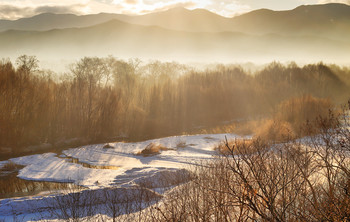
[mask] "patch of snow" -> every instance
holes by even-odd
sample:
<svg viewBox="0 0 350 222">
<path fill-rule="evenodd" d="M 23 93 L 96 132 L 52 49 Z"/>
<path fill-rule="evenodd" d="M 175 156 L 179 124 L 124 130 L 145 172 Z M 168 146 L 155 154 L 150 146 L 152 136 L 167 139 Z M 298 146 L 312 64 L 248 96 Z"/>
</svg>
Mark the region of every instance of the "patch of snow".
<svg viewBox="0 0 350 222">
<path fill-rule="evenodd" d="M 71 149 L 65 150 L 62 155 L 58 156 L 54 153 L 49 153 L 26 156 L 10 159 L 14 163 L 26 166 L 19 172 L 18 177 L 28 180 L 59 182 L 70 182 L 93 189 L 115 185 L 119 178 L 130 178 L 124 183 L 128 183 L 137 177 L 142 177 L 142 175 L 147 175 L 150 170 L 160 171 L 158 169 L 168 168 L 172 169 L 177 168 L 182 168 L 189 164 L 194 164 L 201 161 L 212 159 L 215 154 L 214 147 L 221 141 L 225 139 L 225 135 L 228 139 L 241 138 L 233 134 L 207 134 L 206 135 L 176 136 L 157 139 L 134 143 L 108 143 L 114 148 L 105 149 L 102 147 L 106 144 L 89 145 Z M 135 154 L 143 149 L 150 143 L 160 144 L 171 149 L 162 152 L 158 155 L 147 157 L 136 155 Z M 109 166 L 118 167 L 118 169 L 97 169 L 85 167 L 78 163 L 71 163 L 65 157 L 77 158 L 79 162 L 97 166 Z M 1 161 L 0 166 L 7 162 Z M 122 181 L 116 184 L 123 185 Z"/>
<path fill-rule="evenodd" d="M 114 189 L 131 189 L 136 186 L 140 186 L 147 187 L 157 192 L 163 192 L 168 188 L 185 181 L 189 171 L 182 170 L 192 164 L 197 164 L 204 161 L 212 159 L 217 154 L 213 148 L 226 138 L 228 139 L 243 138 L 236 135 L 230 134 L 209 134 L 207 135 L 177 136 L 157 139 L 134 143 L 109 143 L 112 148 L 103 148 L 105 144 L 90 145 L 64 150 L 62 155 L 57 156 L 55 153 L 48 153 L 21 157 L 10 159 L 15 164 L 26 166 L 19 171 L 18 177 L 28 180 L 59 182 L 71 182 L 90 189 L 90 191 L 97 191 L 110 187 Z M 45 202 L 48 197 L 28 197 L 24 198 L 16 198 L 0 200 L 0 215 L 10 215 L 14 208 L 22 209 L 16 214 L 25 214 L 26 219 L 30 214 L 35 219 L 35 210 L 41 211 L 40 209 L 45 207 Z M 160 154 L 146 157 L 135 154 L 147 147 L 151 143 L 160 144 L 170 150 L 162 150 Z M 95 166 L 106 166 L 106 169 L 102 169 L 90 168 L 80 163 L 84 163 Z M 69 157 L 80 160 L 77 163 L 69 162 Z M 8 162 L 6 161 L 1 161 L 0 167 Z M 114 167 L 114 169 L 108 169 L 108 167 Z M 0 219 L 7 218 L 0 216 Z"/>
</svg>

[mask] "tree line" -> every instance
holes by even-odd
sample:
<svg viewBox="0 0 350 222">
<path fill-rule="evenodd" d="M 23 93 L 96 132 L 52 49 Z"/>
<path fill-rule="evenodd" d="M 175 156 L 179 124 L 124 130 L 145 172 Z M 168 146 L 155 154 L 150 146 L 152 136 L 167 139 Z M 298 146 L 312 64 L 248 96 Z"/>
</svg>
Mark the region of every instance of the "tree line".
<svg viewBox="0 0 350 222">
<path fill-rule="evenodd" d="M 79 138 L 87 143 L 116 140 L 122 137 L 131 140 L 138 140 L 185 133 L 200 127 L 212 127 L 222 122 L 272 114 L 276 105 L 290 98 L 307 94 L 320 98 L 328 98 L 337 103 L 344 101 L 349 94 L 349 69 L 332 65 L 312 64 L 301 67 L 295 64 L 283 65 L 275 62 L 254 73 L 245 70 L 239 66 L 227 66 L 219 65 L 214 68 L 200 71 L 178 63 L 165 63 L 154 61 L 146 64 L 137 59 L 123 60 L 112 57 L 85 57 L 74 63 L 66 73 L 59 75 L 50 70 L 40 69 L 37 57 L 24 55 L 18 58 L 14 65 L 9 59 L 3 59 L 0 63 L 0 147 L 11 147 L 16 152 L 21 152 L 24 147 L 41 144 L 50 144 L 58 146 L 64 141 L 75 138 Z"/>
</svg>

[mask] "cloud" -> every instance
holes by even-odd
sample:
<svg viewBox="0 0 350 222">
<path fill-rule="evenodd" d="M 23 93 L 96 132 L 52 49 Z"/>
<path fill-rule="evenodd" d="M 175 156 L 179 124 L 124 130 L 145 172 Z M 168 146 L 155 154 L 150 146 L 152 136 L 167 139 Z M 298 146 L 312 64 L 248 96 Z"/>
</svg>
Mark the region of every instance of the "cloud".
<svg viewBox="0 0 350 222">
<path fill-rule="evenodd" d="M 12 19 L 20 17 L 26 17 L 31 14 L 31 9 L 29 8 L 20 8 L 15 6 L 9 5 L 0 5 L 0 18 L 7 19 Z"/>
<path fill-rule="evenodd" d="M 118 8 L 123 8 L 122 13 L 138 14 L 142 14 L 167 10 L 171 8 L 178 7 L 184 7 L 190 9 L 203 8 L 224 16 L 230 17 L 234 15 L 243 13 L 252 9 L 248 5 L 237 2 L 239 1 L 226 0 L 222 1 L 214 0 L 145 0 L 141 1 L 135 0 L 115 0 L 112 2 L 120 7 Z"/>
<path fill-rule="evenodd" d="M 113 2 L 115 10 L 118 10 L 123 13 L 128 14 L 146 14 L 146 13 L 162 11 L 172 8 L 177 7 L 184 7 L 188 8 L 197 6 L 196 5 L 196 3 L 192 1 L 184 0 L 162 0 L 158 1 L 154 0 L 114 0 Z"/>
<path fill-rule="evenodd" d="M 252 7 L 246 4 L 238 2 L 238 1 L 227 0 L 223 0 L 219 2 L 215 1 L 211 1 L 211 2 L 207 7 L 207 9 L 215 13 L 228 17 L 230 17 L 247 12 L 252 10 Z"/>
<path fill-rule="evenodd" d="M 154 12 L 164 11 L 173 8 L 181 7 L 186 8 L 192 8 L 196 6 L 197 5 L 192 2 L 178 2 L 180 3 L 166 4 L 160 4 L 152 7 L 151 5 L 150 5 L 144 9 L 138 11 L 140 14 L 144 14 Z"/>
<path fill-rule="evenodd" d="M 60 6 L 51 6 L 45 5 L 37 7 L 20 7 L 13 5 L 0 5 L 0 18 L 3 19 L 7 19 L 12 20 L 25 17 L 30 17 L 38 14 L 45 13 L 49 13 L 64 14 L 68 13 L 73 14 L 81 14 L 81 9 L 85 7 L 84 5 L 80 5 Z"/>
<path fill-rule="evenodd" d="M 138 4 L 140 2 L 137 0 L 125 0 L 125 3 L 129 4 L 134 5 Z"/>
<path fill-rule="evenodd" d="M 62 14 L 67 13 L 78 14 L 82 11 L 80 10 L 85 7 L 85 5 L 79 4 L 78 5 L 64 6 L 41 6 L 33 9 L 35 14 L 44 13 L 51 13 Z"/>
<path fill-rule="evenodd" d="M 249 11 L 255 8 L 241 0 L 221 0 L 223 1 L 215 0 L 46 0 L 48 1 L 40 0 L 0 0 L 0 19 L 17 19 L 17 18 L 33 16 L 37 14 L 50 12 L 55 13 L 91 14 L 103 12 L 112 13 L 135 14 L 142 14 L 167 10 L 176 7 L 184 7 L 190 9 L 203 8 L 224 16 L 231 17 L 234 15 Z M 257 0 L 249 0 L 252 1 L 259 1 Z"/>
</svg>

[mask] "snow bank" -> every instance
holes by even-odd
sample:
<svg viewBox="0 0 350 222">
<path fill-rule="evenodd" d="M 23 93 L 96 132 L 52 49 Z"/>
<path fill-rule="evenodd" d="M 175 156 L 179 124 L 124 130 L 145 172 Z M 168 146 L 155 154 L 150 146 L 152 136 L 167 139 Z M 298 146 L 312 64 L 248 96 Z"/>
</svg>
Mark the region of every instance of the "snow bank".
<svg viewBox="0 0 350 222">
<path fill-rule="evenodd" d="M 90 145 L 65 150 L 62 154 L 48 153 L 21 157 L 10 159 L 15 164 L 26 166 L 19 171 L 18 177 L 28 180 L 60 182 L 71 182 L 90 189 L 84 192 L 102 192 L 105 188 L 112 189 L 132 189 L 140 186 L 157 192 L 161 189 L 165 190 L 170 187 L 180 184 L 188 180 L 190 176 L 189 172 L 183 169 L 190 165 L 214 158 L 216 154 L 214 147 L 227 136 L 227 139 L 242 138 L 235 135 L 229 134 L 211 134 L 207 135 L 181 136 L 170 137 L 134 143 L 109 143 L 110 147 L 104 149 L 104 144 Z M 4 218 L 6 219 L 5 215 L 12 215 L 14 210 L 18 214 L 31 215 L 37 217 L 36 212 L 45 211 L 48 199 L 53 197 L 32 197 L 8 199 L 0 200 L 0 219 Z M 159 144 L 170 149 L 162 151 L 157 155 L 147 157 L 135 155 L 151 143 Z M 90 166 L 104 166 L 103 168 L 89 167 Z M 7 161 L 2 161 L 0 165 L 4 165 Z"/>
<path fill-rule="evenodd" d="M 14 163 L 25 166 L 19 173 L 18 177 L 28 180 L 60 182 L 70 182 L 93 189 L 118 185 L 128 184 L 135 179 L 152 175 L 156 172 L 164 170 L 164 168 L 173 169 L 183 168 L 189 164 L 193 164 L 200 161 L 212 159 L 215 152 L 213 148 L 227 136 L 229 140 L 239 137 L 231 134 L 208 134 L 210 135 L 177 136 L 145 141 L 136 143 L 109 143 L 112 148 L 103 148 L 104 144 L 90 145 L 69 149 L 62 152 L 65 156 L 74 158 L 79 160 L 79 163 L 74 163 L 63 157 L 54 153 L 48 153 L 21 157 L 10 159 Z M 146 157 L 135 155 L 151 143 L 159 144 L 171 149 L 162 152 L 158 155 Z M 89 168 L 80 163 L 86 163 L 93 166 L 105 166 L 106 169 L 101 169 Z M 108 170 L 109 166 L 114 168 Z"/>
</svg>

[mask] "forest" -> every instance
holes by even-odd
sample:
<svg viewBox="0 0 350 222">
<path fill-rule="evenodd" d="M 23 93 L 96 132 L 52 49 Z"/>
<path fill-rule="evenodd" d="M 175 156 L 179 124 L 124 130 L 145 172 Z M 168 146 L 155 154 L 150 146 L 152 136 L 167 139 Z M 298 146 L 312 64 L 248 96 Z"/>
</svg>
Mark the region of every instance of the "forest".
<svg viewBox="0 0 350 222">
<path fill-rule="evenodd" d="M 26 148 L 36 146 L 46 151 L 74 140 L 77 144 L 88 144 L 100 142 L 123 140 L 133 141 L 182 134 L 197 133 L 217 127 L 234 124 L 278 116 L 278 112 L 283 113 L 283 107 L 288 110 L 292 107 L 297 107 L 297 98 L 301 98 L 305 101 L 320 101 L 325 108 L 344 103 L 350 94 L 350 68 L 320 63 L 300 66 L 293 62 L 286 65 L 274 62 L 255 72 L 247 70 L 238 65 L 220 65 L 202 70 L 178 63 L 154 61 L 146 63 L 138 59 L 122 60 L 112 57 L 85 57 L 72 64 L 64 74 L 58 74 L 51 70 L 40 69 L 38 59 L 34 56 L 22 55 L 13 63 L 8 59 L 1 59 L 0 67 L 0 147 L 11 148 L 12 155 L 28 151 Z M 310 108 L 310 113 L 316 110 Z"/>
</svg>

